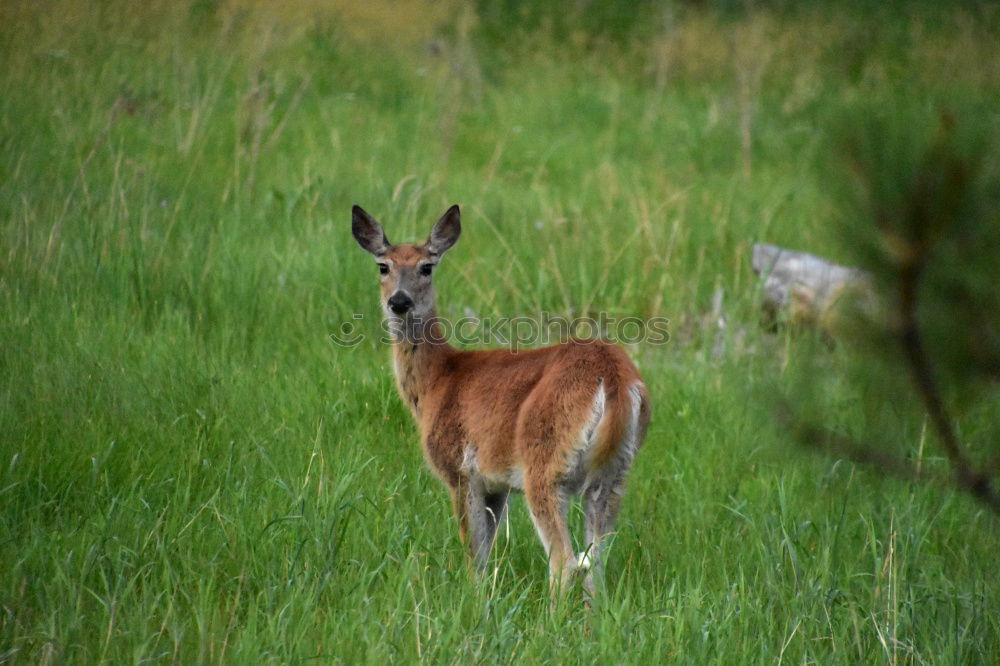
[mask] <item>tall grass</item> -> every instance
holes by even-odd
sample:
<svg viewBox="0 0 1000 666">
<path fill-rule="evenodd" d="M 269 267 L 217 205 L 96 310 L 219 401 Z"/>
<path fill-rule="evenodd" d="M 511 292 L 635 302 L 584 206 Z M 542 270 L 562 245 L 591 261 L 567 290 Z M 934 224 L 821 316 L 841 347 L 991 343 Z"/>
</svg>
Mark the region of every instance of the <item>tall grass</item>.
<svg viewBox="0 0 1000 666">
<path fill-rule="evenodd" d="M 883 12 L 877 25 L 845 9 L 733 16 L 679 9 L 637 40 L 552 34 L 543 24 L 504 44 L 468 7 L 443 3 L 316 3 L 301 1 L 277 10 L 268 3 L 4 3 L 0 12 L 0 517 L 0 659 L 14 663 L 388 661 L 509 663 L 519 661 L 843 662 L 989 662 L 997 658 L 999 590 L 988 574 L 996 553 L 996 523 L 962 497 L 882 479 L 845 462 L 794 456 L 759 387 L 796 371 L 798 340 L 759 331 L 747 251 L 759 239 L 834 254 L 830 232 L 844 210 L 818 169 L 832 149 L 831 125 L 860 99 L 884 98 L 933 114 L 945 100 L 959 116 L 987 122 L 1000 83 L 995 11 Z M 589 615 L 570 602 L 552 612 L 547 603 L 544 558 L 522 506 L 516 501 L 486 580 L 469 579 L 445 494 L 423 466 L 414 428 L 396 396 L 378 326 L 374 269 L 348 234 L 348 208 L 357 201 L 380 218 L 393 241 L 420 238 L 449 203 L 463 204 L 465 234 L 436 278 L 446 316 L 610 312 L 670 318 L 672 343 L 632 349 L 655 398 L 654 426 L 635 466 L 611 559 L 608 597 Z M 832 386 L 829 415 L 848 431 L 872 416 L 857 397 Z M 345 321 L 358 323 L 368 340 L 349 350 L 330 342 Z M 725 294 L 726 328 L 708 316 L 716 289 Z M 899 427 L 918 441 L 922 424 L 899 418 Z M 721 334 L 726 354 L 710 353 Z"/>
</svg>

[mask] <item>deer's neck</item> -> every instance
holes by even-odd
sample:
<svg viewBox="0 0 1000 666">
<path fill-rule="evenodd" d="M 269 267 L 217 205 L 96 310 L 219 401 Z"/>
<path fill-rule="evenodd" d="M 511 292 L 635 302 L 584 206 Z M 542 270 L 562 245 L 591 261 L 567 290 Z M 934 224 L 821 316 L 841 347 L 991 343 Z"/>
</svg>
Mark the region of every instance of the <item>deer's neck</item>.
<svg viewBox="0 0 1000 666">
<path fill-rule="evenodd" d="M 393 357 L 395 374 L 400 394 L 416 419 L 420 420 L 422 403 L 424 396 L 435 382 L 446 357 L 453 350 L 444 339 L 442 329 L 436 322 L 432 322 L 423 336 L 403 336 L 395 338 L 393 342 Z"/>
</svg>

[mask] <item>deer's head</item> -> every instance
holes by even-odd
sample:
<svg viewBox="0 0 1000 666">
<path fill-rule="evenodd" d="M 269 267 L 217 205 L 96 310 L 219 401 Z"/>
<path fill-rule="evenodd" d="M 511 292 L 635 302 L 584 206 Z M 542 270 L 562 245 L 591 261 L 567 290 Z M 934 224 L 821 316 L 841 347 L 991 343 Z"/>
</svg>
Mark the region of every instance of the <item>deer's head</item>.
<svg viewBox="0 0 1000 666">
<path fill-rule="evenodd" d="M 456 243 L 461 233 L 460 212 L 458 205 L 451 206 L 434 225 L 426 242 L 422 244 L 403 243 L 395 246 L 389 241 L 379 223 L 360 207 L 355 205 L 352 210 L 352 233 L 360 246 L 375 257 L 380 276 L 381 304 L 392 331 L 411 331 L 427 322 L 435 315 L 435 297 L 432 280 L 433 271 L 444 253 Z"/>
</svg>

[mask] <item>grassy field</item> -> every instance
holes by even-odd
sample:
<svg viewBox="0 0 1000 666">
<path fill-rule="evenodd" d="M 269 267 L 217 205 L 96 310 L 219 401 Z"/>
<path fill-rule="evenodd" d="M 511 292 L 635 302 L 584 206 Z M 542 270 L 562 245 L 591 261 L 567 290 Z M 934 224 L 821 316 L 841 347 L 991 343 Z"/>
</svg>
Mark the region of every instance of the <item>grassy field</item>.
<svg viewBox="0 0 1000 666">
<path fill-rule="evenodd" d="M 996 663 L 1000 656 L 1000 586 L 990 573 L 997 560 L 998 521 L 963 495 L 882 477 L 844 461 L 802 454 L 773 418 L 772 389 L 792 391 L 802 339 L 758 327 L 759 288 L 749 268 L 749 247 L 758 239 L 844 258 L 832 232 L 847 209 L 838 194 L 836 148 L 847 118 L 901 108 L 933 120 L 945 104 L 962 121 L 996 125 L 1000 78 L 999 15 L 990 7 L 722 12 L 680 8 L 650 13 L 641 25 L 607 33 L 539 20 L 523 29 L 458 2 L 271 3 L 50 1 L 0 5 L 0 662 L 9 663 L 748 663 Z M 548 607 L 545 558 L 519 498 L 498 541 L 491 576 L 477 583 L 468 576 L 446 492 L 423 466 L 414 425 L 395 393 L 387 349 L 378 343 L 377 270 L 349 235 L 349 206 L 358 202 L 382 221 L 392 240 L 422 239 L 437 216 L 455 201 L 463 206 L 464 235 L 437 274 L 443 316 L 611 313 L 670 319 L 671 343 L 631 347 L 654 399 L 654 425 L 634 467 L 609 564 L 608 597 L 590 614 L 574 603 Z M 883 418 L 925 466 L 945 466 L 918 413 L 866 403 L 863 393 L 828 385 L 826 416 L 846 432 Z M 967 417 L 967 430 L 996 430 L 996 403 Z M 367 337 L 352 349 L 331 342 L 347 321 Z M 725 295 L 726 327 L 721 332 L 709 312 L 717 289 Z M 826 350 L 819 363 L 836 367 L 847 349 Z"/>
</svg>

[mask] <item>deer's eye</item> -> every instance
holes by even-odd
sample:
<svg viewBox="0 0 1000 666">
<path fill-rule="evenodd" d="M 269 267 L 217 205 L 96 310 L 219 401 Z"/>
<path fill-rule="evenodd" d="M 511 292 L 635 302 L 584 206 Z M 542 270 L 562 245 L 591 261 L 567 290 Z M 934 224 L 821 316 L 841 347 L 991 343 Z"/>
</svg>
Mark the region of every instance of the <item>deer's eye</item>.
<svg viewBox="0 0 1000 666">
<path fill-rule="evenodd" d="M 431 276 L 432 272 L 435 265 L 436 264 L 427 263 L 420 265 L 419 271 L 422 276 Z"/>
<path fill-rule="evenodd" d="M 380 274 L 385 275 L 389 273 L 389 268 L 387 264 L 383 263 L 379 263 L 378 266 Z"/>
</svg>

